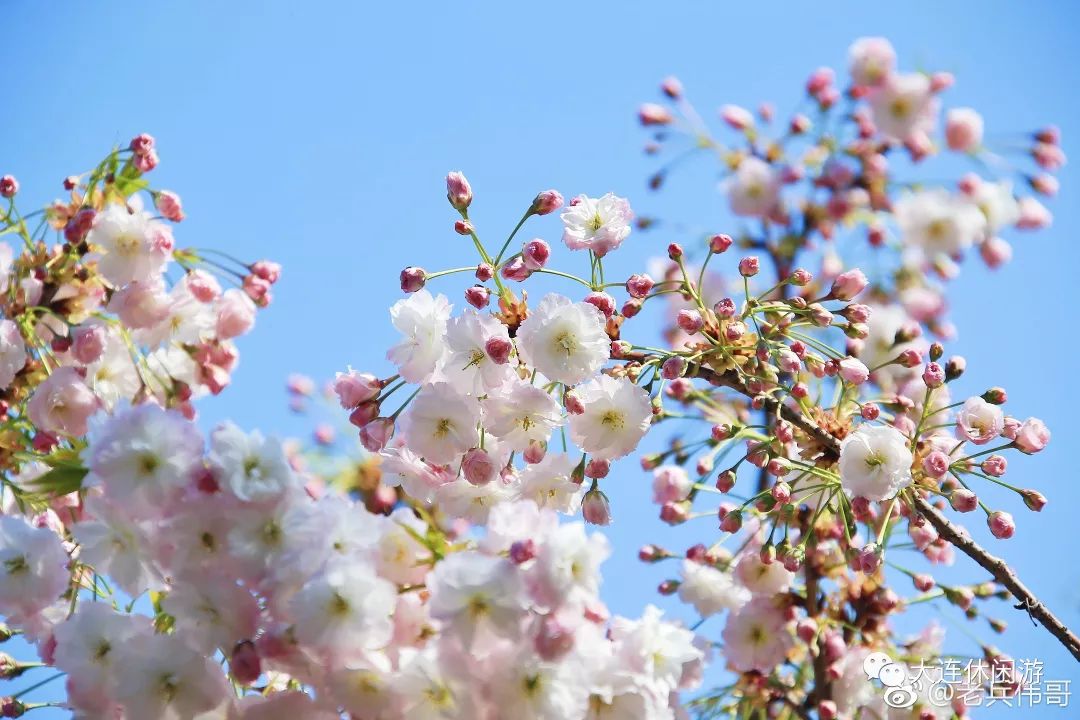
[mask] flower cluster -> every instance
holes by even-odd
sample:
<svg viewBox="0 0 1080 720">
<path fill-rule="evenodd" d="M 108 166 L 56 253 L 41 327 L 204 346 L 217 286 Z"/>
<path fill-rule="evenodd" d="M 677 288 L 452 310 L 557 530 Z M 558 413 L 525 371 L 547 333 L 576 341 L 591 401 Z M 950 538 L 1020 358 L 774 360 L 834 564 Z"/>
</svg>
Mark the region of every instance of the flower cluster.
<svg viewBox="0 0 1080 720">
<path fill-rule="evenodd" d="M 1013 598 L 1080 658 L 1080 640 L 952 518 L 980 512 L 994 538 L 1007 539 L 1017 530 L 1011 513 L 987 505 L 991 487 L 1013 491 L 1034 512 L 1046 505 L 1042 493 L 1004 481 L 1009 459 L 1043 451 L 1051 434 L 1040 420 L 1007 414 L 1004 389 L 953 396 L 966 359 L 947 355 L 946 283 L 972 248 L 993 268 L 1009 256 L 1003 232 L 1049 225 L 1046 208 L 1009 185 L 1017 172 L 1035 193 L 1053 195 L 1052 170 L 1064 163 L 1055 130 L 1035 132 L 1029 154 L 1040 169 L 1027 176 L 983 145 L 982 119 L 968 108 L 946 111 L 942 141 L 933 140 L 948 74 L 901 73 L 887 41 L 856 41 L 845 91 L 826 68 L 813 72 L 805 89 L 818 120 L 797 114 L 770 140 L 771 110 L 720 109 L 735 144 L 714 139 L 674 78 L 661 86 L 668 102 L 643 106 L 640 120 L 658 132 L 650 152 L 681 137 L 721 158 L 724 190 L 742 229 L 666 246 L 666 256 L 627 278 L 605 278 L 605 260 L 658 222 L 635 217 L 625 198 L 539 192 L 497 250 L 482 241 L 469 181 L 458 171 L 445 178 L 454 229 L 471 261 L 446 271 L 406 266 L 389 320 L 401 337 L 386 353 L 387 370 L 339 372 L 327 389 L 357 434 L 363 455 L 330 460 L 226 423 L 205 436 L 192 421 L 195 392 L 221 390 L 236 355 L 229 340 L 250 328 L 255 306 L 268 304 L 278 268 L 265 262 L 239 268 L 173 246 L 168 227 L 136 202 L 158 158 L 148 135 L 110 157 L 43 216 L 67 241 L 49 251 L 11 204 L 5 222 L 27 242 L 27 252 L 10 263 L 0 330 L 0 380 L 7 380 L 8 451 L 0 532 L 0 613 L 68 678 L 65 705 L 81 718 L 207 720 L 293 717 L 401 720 L 733 717 L 819 718 L 968 716 L 964 701 L 941 709 L 921 695 L 898 714 L 864 678 L 864 661 L 874 654 L 928 660 L 944 652 L 939 627 L 907 639 L 896 635 L 894 617 L 918 603 L 940 601 L 1001 633 L 994 602 Z M 599 596 L 599 566 L 609 553 L 608 541 L 585 526 L 610 524 L 614 511 L 601 487 L 642 477 L 625 462 L 660 426 L 673 431 L 637 456 L 662 521 L 701 528 L 703 540 L 677 553 L 650 542 L 638 553 L 642 562 L 677 566 L 658 589 L 691 607 L 702 619 L 691 631 L 650 605 L 638 619 L 611 618 Z M 941 144 L 1010 177 L 963 176 L 952 188 L 899 179 L 889 160 L 902 151 L 917 169 Z M 1021 689 L 1009 657 L 987 643 L 978 661 L 998 670 L 981 690 L 999 695 Z M 991 573 L 958 585 L 939 581 L 932 573 L 960 550 Z M 564 250 L 518 232 L 555 212 Z M 871 278 L 840 255 L 863 235 L 876 258 Z M 149 191 L 159 214 L 175 223 L 184 217 L 175 194 Z M 711 654 L 732 682 L 696 692 Z M 288 386 L 297 409 L 315 395 L 313 382 L 298 376 Z M 222 293 L 203 266 L 231 272 L 239 287 Z M 14 697 L 0 701 L 0 716 L 17 716 L 34 706 Z M 336 432 L 320 424 L 314 438 L 327 455 Z M 173 261 L 186 270 L 167 290 L 164 270 Z M 585 272 L 554 268 L 560 258 L 578 259 Z M 467 273 L 471 278 L 454 293 L 437 292 Z M 4 662 L 9 677 L 35 665 Z M 138 382 L 117 382 L 128 361 Z"/>
<path fill-rule="evenodd" d="M 4 557 L 0 612 L 39 645 L 43 657 L 67 674 L 67 704 L 79 717 L 192 718 L 338 717 L 342 709 L 358 718 L 486 717 L 494 706 L 517 717 L 562 718 L 633 712 L 648 718 L 670 718 L 673 692 L 696 684 L 704 655 L 691 632 L 661 620 L 659 610 L 650 607 L 640 619 L 610 618 L 599 598 L 599 566 L 609 553 L 607 541 L 578 524 L 559 524 L 556 515 L 528 500 L 503 503 L 492 511 L 484 537 L 473 538 L 404 507 L 386 515 L 372 513 L 337 492 L 316 496 L 291 466 L 281 443 L 230 425 L 219 426 L 205 441 L 196 427 L 177 412 L 147 403 L 117 412 L 92 432 L 79 502 L 63 513 L 0 517 L 0 556 Z M 127 599 L 149 595 L 152 618 L 133 610 Z M 231 686 L 263 690 L 238 700 Z M 228 677 L 214 661 L 215 654 L 228 662 Z M 314 696 L 289 692 L 302 685 Z"/>
<path fill-rule="evenodd" d="M 193 400 L 203 393 L 219 393 L 228 383 L 239 356 L 233 340 L 253 328 L 257 308 L 267 306 L 280 270 L 274 262 L 225 263 L 176 246 L 171 225 L 185 219 L 179 196 L 169 191 L 152 189 L 145 175 L 159 163 L 153 137 L 144 134 L 133 139 L 127 149 L 115 150 L 91 172 L 64 179 L 68 197 L 24 216 L 17 204 L 18 181 L 5 177 L 7 208 L 0 212 L 0 231 L 19 239 L 20 251 L 0 244 L 0 409 L 6 418 L 0 446 L 0 467 L 19 481 L 5 480 L 4 486 L 22 503 L 34 500 L 21 459 L 28 454 L 46 457 L 53 448 L 77 447 L 93 415 L 127 403 L 152 401 L 194 416 Z M 168 272 L 175 266 L 183 272 L 170 282 Z M 223 289 L 219 276 L 236 286 Z"/>
</svg>

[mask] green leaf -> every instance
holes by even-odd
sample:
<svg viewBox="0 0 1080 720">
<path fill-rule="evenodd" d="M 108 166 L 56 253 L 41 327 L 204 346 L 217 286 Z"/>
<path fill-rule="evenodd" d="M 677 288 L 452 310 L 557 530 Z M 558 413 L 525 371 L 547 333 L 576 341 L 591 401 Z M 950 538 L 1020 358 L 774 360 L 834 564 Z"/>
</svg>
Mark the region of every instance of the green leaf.
<svg viewBox="0 0 1080 720">
<path fill-rule="evenodd" d="M 83 480 L 88 473 L 88 469 L 76 464 L 64 464 L 62 465 L 54 465 L 52 470 L 28 483 L 27 487 L 34 492 L 44 493 L 54 496 L 60 496 L 81 490 Z"/>
</svg>

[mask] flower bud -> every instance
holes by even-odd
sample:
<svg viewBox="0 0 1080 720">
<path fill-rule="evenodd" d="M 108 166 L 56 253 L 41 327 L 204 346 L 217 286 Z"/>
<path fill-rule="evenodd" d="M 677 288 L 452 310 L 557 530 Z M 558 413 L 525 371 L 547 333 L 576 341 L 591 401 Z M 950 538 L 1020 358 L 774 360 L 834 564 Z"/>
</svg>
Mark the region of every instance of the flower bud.
<svg viewBox="0 0 1080 720">
<path fill-rule="evenodd" d="M 531 271 L 535 271 L 544 267 L 550 257 L 551 251 L 550 245 L 546 241 L 536 238 L 523 245 L 522 254 L 522 258 L 526 267 Z"/>
<path fill-rule="evenodd" d="M 733 243 L 733 239 L 729 235 L 723 234 L 712 235 L 709 241 L 709 247 L 711 252 L 717 254 L 723 253 L 729 249 Z"/>
<path fill-rule="evenodd" d="M 661 377 L 667 380 L 674 380 L 682 376 L 686 370 L 687 364 L 685 358 L 678 356 L 673 356 L 666 359 L 661 367 Z"/>
<path fill-rule="evenodd" d="M 457 234 L 464 236 L 470 235 L 476 230 L 470 221 L 460 219 L 454 222 L 454 229 Z"/>
<path fill-rule="evenodd" d="M 494 277 L 494 269 L 489 263 L 482 263 L 477 266 L 475 273 L 475 277 L 481 282 L 486 282 L 490 280 Z"/>
<path fill-rule="evenodd" d="M 789 282 L 794 285 L 800 287 L 808 285 L 813 279 L 813 275 L 807 269 L 799 268 L 794 270 L 789 277 Z"/>
<path fill-rule="evenodd" d="M 519 565 L 524 563 L 536 557 L 536 548 L 533 539 L 526 539 L 521 541 L 517 541 L 512 544 L 509 550 L 509 556 L 512 562 Z"/>
<path fill-rule="evenodd" d="M 750 277 L 754 276 L 759 272 L 760 266 L 760 259 L 756 256 L 748 256 L 741 259 L 738 265 L 739 272 L 744 277 Z"/>
<path fill-rule="evenodd" d="M 908 369 L 917 367 L 923 363 L 922 353 L 916 349 L 906 349 L 897 356 L 896 363 Z"/>
<path fill-rule="evenodd" d="M 466 479 L 474 486 L 485 486 L 495 478 L 498 469 L 489 453 L 479 448 L 473 448 L 465 453 L 462 462 L 462 471 Z"/>
<path fill-rule="evenodd" d="M 740 321 L 730 321 L 724 328 L 724 335 L 726 339 L 733 342 L 741 338 L 746 333 L 747 329 L 746 325 Z"/>
<path fill-rule="evenodd" d="M 838 373 L 842 379 L 852 384 L 857 385 L 864 383 L 869 377 L 869 371 L 865 365 L 857 359 L 849 356 L 838 362 Z"/>
<path fill-rule="evenodd" d="M 473 196 L 471 187 L 464 175 L 460 172 L 455 171 L 449 173 L 446 177 L 447 197 L 452 207 L 461 212 L 465 211 L 471 203 Z"/>
<path fill-rule="evenodd" d="M 704 326 L 704 320 L 698 310 L 688 309 L 679 310 L 676 320 L 679 327 L 688 334 L 694 334 L 700 331 Z"/>
<path fill-rule="evenodd" d="M 249 640 L 245 640 L 236 644 L 229 659 L 229 668 L 232 678 L 239 684 L 245 686 L 255 683 L 262 673 L 261 660 L 258 650 L 255 644 Z"/>
<path fill-rule="evenodd" d="M 1002 511 L 995 511 L 990 513 L 987 519 L 987 523 L 992 534 L 999 539 L 1009 539 L 1015 534 L 1015 524 L 1013 518 L 1009 513 Z"/>
<path fill-rule="evenodd" d="M 754 123 L 753 115 L 747 110 L 739 106 L 729 104 L 720 107 L 720 118 L 733 129 L 744 130 L 753 127 Z"/>
<path fill-rule="evenodd" d="M 874 403 L 865 403 L 860 409 L 860 414 L 865 420 L 872 421 L 876 420 L 880 414 L 880 409 L 878 405 Z"/>
<path fill-rule="evenodd" d="M 532 440 L 523 452 L 523 457 L 526 463 L 532 464 L 536 464 L 542 461 L 546 454 L 547 447 L 545 442 L 542 441 Z"/>
<path fill-rule="evenodd" d="M 104 351 L 107 337 L 105 326 L 97 324 L 80 326 L 73 331 L 72 353 L 76 360 L 85 365 L 92 363 L 99 359 Z"/>
<path fill-rule="evenodd" d="M 655 103 L 644 103 L 639 107 L 638 114 L 639 122 L 644 126 L 660 126 L 670 124 L 674 119 L 672 115 L 668 109 Z"/>
<path fill-rule="evenodd" d="M 716 303 L 713 308 L 714 312 L 718 317 L 727 318 L 733 318 L 737 310 L 733 299 L 729 298 L 724 298 Z"/>
<path fill-rule="evenodd" d="M 375 400 L 378 396 L 383 386 L 382 382 L 372 374 L 360 373 L 351 370 L 347 373 L 337 373 L 332 385 L 333 390 L 337 396 L 343 409 L 354 409 L 363 403 Z"/>
<path fill-rule="evenodd" d="M 489 306 L 491 291 L 487 288 L 481 285 L 477 284 L 465 290 L 465 298 L 470 305 L 479 310 Z"/>
<path fill-rule="evenodd" d="M 978 499 L 974 492 L 966 489 L 958 489 L 953 491 L 949 497 L 949 501 L 952 508 L 959 512 L 970 512 L 974 510 L 978 507 Z"/>
<path fill-rule="evenodd" d="M 500 365 L 508 363 L 511 352 L 513 348 L 512 342 L 507 338 L 495 336 L 488 339 L 485 344 L 485 351 L 489 358 L 496 364 Z"/>
<path fill-rule="evenodd" d="M 946 114 L 945 136 L 948 147 L 953 151 L 969 153 L 976 151 L 982 143 L 983 133 L 983 119 L 976 111 L 970 108 L 955 108 L 949 110 Z"/>
<path fill-rule="evenodd" d="M 603 479 L 608 475 L 611 465 L 611 461 L 606 459 L 593 458 L 588 461 L 585 468 L 585 476 L 594 479 Z"/>
<path fill-rule="evenodd" d="M 609 502 L 607 496 L 597 488 L 593 488 L 586 493 L 582 501 L 582 512 L 584 520 L 590 524 L 605 526 L 611 524 L 611 516 Z"/>
<path fill-rule="evenodd" d="M 173 222 L 181 222 L 186 218 L 184 211 L 183 213 L 181 198 L 176 193 L 166 190 L 162 190 L 154 195 L 154 205 L 163 217 Z"/>
<path fill-rule="evenodd" d="M 946 374 L 944 369 L 936 362 L 931 362 L 926 365 L 923 373 L 922 378 L 926 386 L 931 389 L 939 387 L 945 382 Z"/>
<path fill-rule="evenodd" d="M 725 532 L 732 533 L 736 533 L 741 529 L 743 520 L 742 513 L 738 509 L 725 514 L 720 523 L 720 529 Z"/>
<path fill-rule="evenodd" d="M 410 266 L 402 270 L 400 274 L 400 286 L 402 291 L 408 293 L 413 293 L 418 291 L 423 288 L 426 282 L 426 273 L 422 268 Z"/>
<path fill-rule="evenodd" d="M 0 178 L 0 196 L 10 199 L 16 195 L 19 189 L 19 183 L 15 177 L 11 175 L 5 175 Z"/>
<path fill-rule="evenodd" d="M 565 628 L 552 614 L 541 620 L 537 633 L 534 639 L 534 648 L 538 656 L 545 661 L 550 662 L 558 661 L 574 648 L 575 636 L 572 630 Z"/>
<path fill-rule="evenodd" d="M 1021 491 L 1021 495 L 1026 506 L 1032 511 L 1039 512 L 1044 508 L 1047 503 L 1046 497 L 1041 493 L 1032 489 L 1025 489 Z"/>
<path fill-rule="evenodd" d="M 364 448 L 370 452 L 378 452 L 384 449 L 389 442 L 394 432 L 394 422 L 389 418 L 377 418 L 360 429 L 359 437 Z"/>
<path fill-rule="evenodd" d="M 683 257 L 684 252 L 681 246 L 677 243 L 670 243 L 667 249 L 668 257 L 672 260 L 676 261 Z"/>
<path fill-rule="evenodd" d="M 627 281 L 625 285 L 628 294 L 633 298 L 640 299 L 644 299 L 649 293 L 654 286 L 654 281 L 646 274 L 633 274 Z"/>
<path fill-rule="evenodd" d="M 923 468 L 928 475 L 937 479 L 943 478 L 948 471 L 950 462 L 948 456 L 942 451 L 938 450 L 934 450 L 926 456 L 923 462 Z"/>
<path fill-rule="evenodd" d="M 564 203 L 563 196 L 557 191 L 552 189 L 538 193 L 534 199 L 531 208 L 531 213 L 538 215 L 545 215 L 555 211 L 562 207 Z"/>
<path fill-rule="evenodd" d="M 611 317 L 616 308 L 616 300 L 606 292 L 592 291 L 584 298 L 584 302 L 591 304 L 603 313 L 605 317 Z"/>
<path fill-rule="evenodd" d="M 839 274 L 834 280 L 829 294 L 829 298 L 845 301 L 851 300 L 863 291 L 868 284 L 868 280 L 860 269 L 856 268 Z"/>
<path fill-rule="evenodd" d="M 1029 454 L 1034 454 L 1039 452 L 1047 446 L 1052 434 L 1042 421 L 1036 418 L 1029 418 L 1019 427 L 1014 440 L 1015 446 L 1022 452 Z"/>
<path fill-rule="evenodd" d="M 670 525 L 679 525 L 687 520 L 689 514 L 688 507 L 688 503 L 681 502 L 677 503 L 670 502 L 662 505 L 660 513 L 660 519 L 664 522 Z"/>
<path fill-rule="evenodd" d="M 1002 455 L 994 454 L 985 459 L 980 466 L 983 472 L 992 477 L 1000 477 L 1005 474 L 1007 466 L 1006 458 Z"/>
<path fill-rule="evenodd" d="M 945 368 L 945 379 L 950 382 L 960 377 L 966 369 L 966 360 L 961 356 L 952 356 L 947 362 Z"/>
</svg>

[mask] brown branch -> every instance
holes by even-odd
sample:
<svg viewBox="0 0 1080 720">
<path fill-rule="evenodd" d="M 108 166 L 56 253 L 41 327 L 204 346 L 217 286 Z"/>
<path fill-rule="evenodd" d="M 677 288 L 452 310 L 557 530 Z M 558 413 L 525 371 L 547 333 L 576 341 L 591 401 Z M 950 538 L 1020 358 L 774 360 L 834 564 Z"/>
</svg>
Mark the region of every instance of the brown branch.
<svg viewBox="0 0 1080 720">
<path fill-rule="evenodd" d="M 943 537 L 986 570 L 1018 600 L 1017 609 L 1026 610 L 1030 616 L 1041 624 L 1064 645 L 1075 658 L 1080 662 L 1080 639 L 1052 612 L 1031 591 L 1004 560 L 991 554 L 977 543 L 960 527 L 953 524 L 926 499 L 916 495 L 914 501 L 917 509 Z"/>
<path fill-rule="evenodd" d="M 1017 609 L 1024 610 L 1052 634 L 1080 662 L 1080 640 L 1019 578 L 1015 572 L 1004 560 L 993 555 L 971 538 L 963 527 L 953 523 L 926 499 L 913 492 L 915 507 L 931 524 L 941 536 L 987 571 L 1017 599 Z M 770 413 L 779 410 L 780 415 L 816 441 L 834 458 L 839 458 L 840 443 L 837 439 L 797 410 L 773 398 L 767 398 L 765 404 Z M 687 375 L 701 377 L 715 386 L 726 387 L 748 397 L 753 397 L 734 371 L 718 373 L 697 363 L 691 363 Z M 643 353 L 628 353 L 625 359 L 641 361 L 648 357 Z"/>
</svg>

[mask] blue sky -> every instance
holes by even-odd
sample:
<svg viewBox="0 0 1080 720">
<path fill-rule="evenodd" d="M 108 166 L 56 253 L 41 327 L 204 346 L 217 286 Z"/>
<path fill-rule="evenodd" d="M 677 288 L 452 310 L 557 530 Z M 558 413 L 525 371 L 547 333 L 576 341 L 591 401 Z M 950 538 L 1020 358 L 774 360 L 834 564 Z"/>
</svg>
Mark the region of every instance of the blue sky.
<svg viewBox="0 0 1080 720">
<path fill-rule="evenodd" d="M 286 267 L 273 306 L 241 345 L 241 366 L 229 391 L 201 406 L 208 423 L 225 418 L 287 435 L 307 428 L 285 410 L 284 379 L 293 370 L 324 378 L 346 366 L 385 371 L 384 349 L 393 338 L 385 307 L 398 296 L 397 271 L 411 263 L 434 270 L 460 265 L 470 251 L 454 233 L 441 179 L 449 169 L 465 170 L 476 191 L 474 212 L 481 234 L 492 242 L 510 229 L 536 191 L 554 186 L 566 194 L 613 192 L 629 197 L 636 210 L 719 231 L 732 227 L 705 158 L 674 177 L 659 196 L 646 192 L 645 179 L 656 163 L 643 155 L 634 111 L 666 74 L 679 75 L 700 109 L 770 100 L 783 112 L 798 102 L 806 73 L 821 64 L 842 68 L 850 40 L 869 33 L 890 36 L 905 68 L 949 69 L 959 80 L 945 101 L 982 110 L 990 134 L 1034 128 L 1051 121 L 1062 127 L 1066 151 L 1080 130 L 1074 82 L 1076 9 L 1069 3 L 911 2 L 889 6 L 857 3 L 656 3 L 632 1 L 570 4 L 275 2 L 100 3 L 72 5 L 6 4 L 0 168 L 21 180 L 25 198 L 44 203 L 59 195 L 63 176 L 89 168 L 111 147 L 144 130 L 157 136 L 162 163 L 154 183 L 180 192 L 190 218 L 176 231 L 179 244 L 220 248 L 244 258 L 272 257 Z M 1013 237 L 1016 260 L 997 274 L 970 263 L 953 287 L 952 316 L 962 335 L 949 349 L 968 357 L 967 391 L 1006 385 L 1012 413 L 1043 416 L 1055 433 L 1045 454 L 1012 462 L 1012 480 L 1044 491 L 1052 503 L 1037 517 L 1001 495 L 988 498 L 1011 503 L 1019 526 L 1015 540 L 993 545 L 1067 622 L 1080 622 L 1080 570 L 1068 558 L 1076 540 L 1071 508 L 1080 498 L 1070 452 L 1080 441 L 1065 395 L 1077 342 L 1066 332 L 1077 259 L 1079 177 L 1071 165 L 1064 170 L 1052 231 Z M 636 563 L 636 546 L 651 540 L 677 547 L 715 532 L 710 521 L 672 533 L 653 519 L 645 475 L 627 461 L 606 484 L 618 516 L 612 532 L 617 554 L 606 564 L 606 594 L 616 612 L 637 613 L 665 573 Z M 1016 656 L 1044 659 L 1047 678 L 1080 679 L 1075 663 L 1020 614 L 1001 607 L 1013 630 L 998 643 Z M 680 233 L 635 234 L 608 265 L 609 276 L 628 275 Z M 945 610 L 953 650 L 976 652 L 955 612 Z M 547 217 L 524 231 L 557 241 L 557 220 Z M 961 561 L 957 577 L 983 577 Z M 460 281 L 443 286 L 459 305 Z"/>
</svg>

